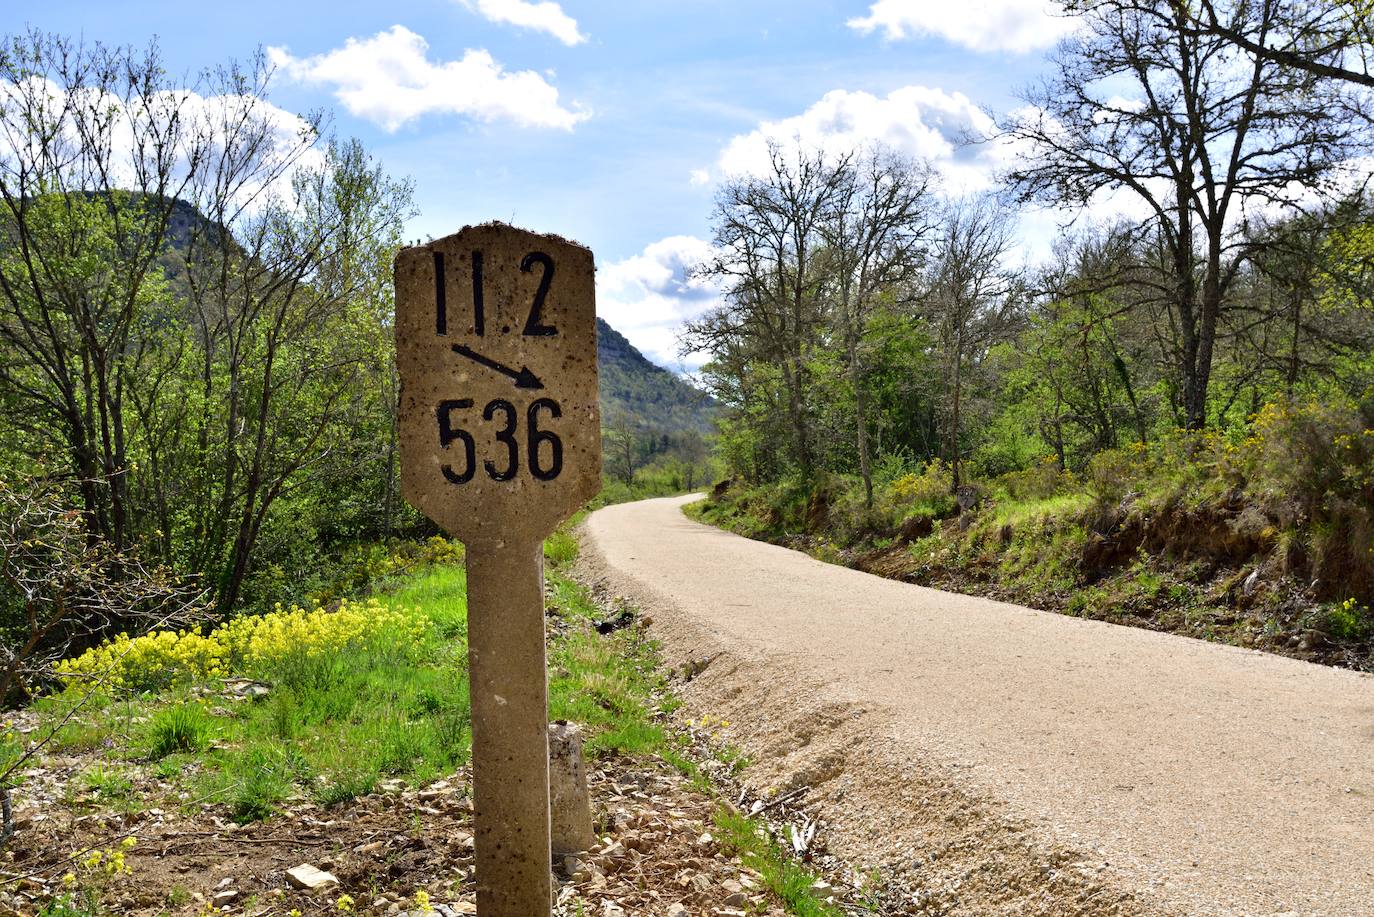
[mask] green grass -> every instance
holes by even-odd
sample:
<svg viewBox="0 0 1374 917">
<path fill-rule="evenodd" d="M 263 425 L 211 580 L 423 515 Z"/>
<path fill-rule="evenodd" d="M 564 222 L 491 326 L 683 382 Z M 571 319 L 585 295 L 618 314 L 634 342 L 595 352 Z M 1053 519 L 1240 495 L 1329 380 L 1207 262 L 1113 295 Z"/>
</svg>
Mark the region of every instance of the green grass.
<svg viewBox="0 0 1374 917">
<path fill-rule="evenodd" d="M 999 500 L 994 506 L 994 510 L 991 516 L 992 524 L 998 527 L 1009 525 L 1015 526 L 1037 519 L 1052 519 L 1062 517 L 1074 517 L 1091 507 L 1094 501 L 1092 496 L 1083 492 L 1077 492 L 1036 499 L 1008 500 Z"/>
<path fill-rule="evenodd" d="M 676 746 L 670 734 L 651 712 L 655 706 L 669 712 L 675 705 L 664 693 L 665 685 L 653 647 L 642 639 L 633 625 L 601 637 L 592 625 L 606 614 L 581 585 L 567 577 L 556 564 L 548 572 L 549 602 L 570 625 L 566 632 L 552 642 L 549 653 L 550 683 L 550 718 L 578 722 L 589 734 L 584 746 L 592 756 L 616 753 L 634 756 L 668 755 Z"/>
<path fill-rule="evenodd" d="M 247 701 L 223 695 L 218 681 L 164 691 L 161 695 L 91 695 L 60 735 L 66 749 L 104 748 L 127 766 L 103 765 L 84 774 L 83 785 L 102 805 L 137 805 L 134 769 L 143 769 L 187 794 L 185 805 L 222 804 L 234 820 L 244 823 L 270 818 L 288 799 L 304 793 L 327 806 L 371 792 L 382 779 L 400 778 L 416 786 L 452 774 L 470 758 L 471 730 L 465 643 L 467 630 L 466 582 L 463 567 L 433 565 L 404 579 L 377 599 L 390 608 L 420 608 L 432 624 L 425 636 L 399 647 L 384 639 L 325 657 L 295 660 L 276 671 L 247 673 L 272 685 L 266 697 Z M 633 624 L 602 637 L 593 625 L 614 612 L 600 606 L 566 569 L 578 556 L 572 521 L 545 544 L 548 606 L 559 622 L 549 647 L 551 718 L 572 720 L 584 727 L 587 755 L 662 759 L 691 777 L 703 792 L 716 792 L 688 751 L 688 740 L 668 727 L 664 716 L 678 705 L 667 689 L 656 646 Z M 836 914 L 809 896 L 812 877 L 761 836 L 737 824 L 731 842 L 798 916 Z M 41 703 L 50 723 L 72 710 L 72 698 L 60 695 Z M 745 761 L 726 747 L 714 753 L 737 768 Z M 79 914 L 75 900 L 68 910 L 52 910 L 53 916 Z"/>
<path fill-rule="evenodd" d="M 545 541 L 543 548 L 544 556 L 547 562 L 556 567 L 564 567 L 575 561 L 578 555 L 579 547 L 576 537 L 565 527 L 558 530 Z"/>
<path fill-rule="evenodd" d="M 163 708 L 155 713 L 148 726 L 147 742 L 151 759 L 158 760 L 177 752 L 195 753 L 205 749 L 210 743 L 213 725 L 211 720 L 200 703 L 186 702 Z"/>
<path fill-rule="evenodd" d="M 234 819 L 245 822 L 269 817 L 286 797 L 305 791 L 327 806 L 371 792 L 381 780 L 398 777 L 418 786 L 454 772 L 470 758 L 471 712 L 466 673 L 466 579 L 463 567 L 435 565 L 409 577 L 377 599 L 390 608 L 420 608 L 432 625 L 425 637 L 398 647 L 386 639 L 338 654 L 296 659 L 275 671 L 250 673 L 272 684 L 268 697 L 253 701 L 219 698 L 217 682 L 198 687 L 204 697 L 192 697 L 188 689 L 130 699 L 93 695 L 58 736 L 59 746 L 73 751 L 112 747 L 114 756 L 151 761 L 158 777 L 188 785 L 194 798 L 226 803 Z M 583 588 L 560 572 L 576 558 L 576 542 L 568 526 L 545 545 L 552 605 L 570 622 L 565 634 L 551 644 L 551 716 L 579 721 L 588 731 L 589 754 L 655 755 L 671 750 L 670 736 L 650 712 L 661 685 L 652 652 L 629 630 L 602 638 L 591 627 L 603 614 Z M 71 699 L 59 696 L 45 702 L 52 722 L 70 710 Z"/>
<path fill-rule="evenodd" d="M 835 906 L 824 903 L 812 894 L 811 889 L 818 876 L 795 861 L 751 819 L 722 807 L 717 812 L 715 822 L 720 841 L 740 858 L 744 865 L 759 873 L 768 889 L 780 899 L 789 913 L 803 917 L 840 917 L 844 913 Z"/>
<path fill-rule="evenodd" d="M 82 775 L 82 782 L 98 802 L 109 804 L 126 800 L 132 795 L 134 786 L 131 777 L 120 768 L 98 765 Z"/>
<path fill-rule="evenodd" d="M 419 785 L 451 772 L 466 762 L 470 752 L 470 706 L 464 660 L 451 641 L 436 640 L 403 658 L 383 647 L 350 652 L 344 665 L 324 666 L 311 678 L 276 685 L 268 698 L 250 705 L 241 703 L 225 724 L 225 748 L 212 751 L 204 761 L 207 771 L 201 778 L 204 795 L 226 796 L 238 820 L 251 820 L 268 816 L 296 783 L 309 790 L 317 801 L 328 806 L 371 792 L 380 780 L 397 776 Z M 452 572 L 432 570 L 406 591 L 451 592 Z M 450 599 L 443 620 L 446 627 L 457 628 L 462 622 Z"/>
</svg>

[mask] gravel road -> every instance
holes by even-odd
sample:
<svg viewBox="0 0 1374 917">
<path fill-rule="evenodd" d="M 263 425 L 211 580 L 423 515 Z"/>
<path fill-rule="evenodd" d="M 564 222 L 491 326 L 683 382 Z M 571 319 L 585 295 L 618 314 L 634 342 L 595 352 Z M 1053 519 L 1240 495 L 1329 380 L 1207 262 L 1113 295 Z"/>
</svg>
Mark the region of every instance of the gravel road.
<svg viewBox="0 0 1374 917">
<path fill-rule="evenodd" d="M 694 523 L 679 511 L 689 497 L 610 506 L 591 515 L 584 526 L 589 568 L 610 589 L 633 598 L 650 615 L 669 661 L 713 660 L 685 689 L 690 707 L 731 716 L 730 738 L 750 751 L 756 772 L 783 785 L 809 785 L 835 845 L 854 844 L 858 859 L 911 868 L 933 910 L 976 913 L 1374 914 L 1374 677 L 1243 650 L 888 581 Z"/>
</svg>

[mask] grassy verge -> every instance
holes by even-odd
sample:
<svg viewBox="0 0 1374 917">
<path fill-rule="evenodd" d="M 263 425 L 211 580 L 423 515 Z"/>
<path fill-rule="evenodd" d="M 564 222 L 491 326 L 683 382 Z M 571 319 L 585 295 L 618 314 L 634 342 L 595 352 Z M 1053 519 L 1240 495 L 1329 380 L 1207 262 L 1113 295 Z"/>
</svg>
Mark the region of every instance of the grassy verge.
<svg viewBox="0 0 1374 917">
<path fill-rule="evenodd" d="M 1197 480 L 1208 469 L 1198 460 L 1181 470 L 1160 460 L 1158 469 L 1140 460 L 1112 473 L 1097 468 L 1099 480 L 1063 474 L 1050 465 L 975 485 L 973 507 L 960 512 L 949 496 L 950 481 L 939 464 L 879 486 L 872 509 L 866 508 L 858 480 L 834 475 L 807 488 L 793 480 L 753 487 L 735 486 L 685 509 L 691 517 L 751 537 L 805 551 L 818 558 L 885 576 L 1109 622 L 1171 632 L 1333 665 L 1374 671 L 1374 614 L 1358 564 L 1337 564 L 1331 535 L 1297 499 L 1277 500 L 1272 490 L 1234 485 L 1224 489 Z M 1348 517 L 1358 517 L 1363 505 L 1346 500 Z M 1341 524 L 1353 533 L 1364 529 L 1347 519 Z M 1320 568 L 1332 570 L 1329 580 L 1313 575 Z M 1364 535 L 1351 534 L 1355 544 L 1367 543 Z"/>
<path fill-rule="evenodd" d="M 123 648 L 117 662 L 121 687 L 94 688 L 77 678 L 69 691 L 42 699 L 36 708 L 50 726 L 64 721 L 51 744 L 55 752 L 85 753 L 87 765 L 70 783 L 64 804 L 74 811 L 180 808 L 192 816 L 205 804 L 243 824 L 264 820 L 306 798 L 326 808 L 375 791 L 388 780 L 421 786 L 458 771 L 470 756 L 470 709 L 466 672 L 466 583 L 462 566 L 440 563 L 404 576 L 371 598 L 329 610 L 286 611 L 233 623 L 227 633 L 160 635 Z M 670 725 L 676 706 L 655 646 L 636 625 L 599 633 L 596 624 L 614 615 L 569 575 L 578 547 L 569 525 L 545 544 L 550 620 L 550 716 L 584 726 L 588 756 L 667 761 L 709 794 L 720 796 L 697 761 L 690 733 Z M 738 826 L 729 835 L 732 848 L 762 875 L 771 891 L 801 914 L 826 914 L 796 891 L 815 880 L 764 837 Z M 101 659 L 108 668 L 116 657 L 108 653 L 79 670 L 89 673 Z"/>
<path fill-rule="evenodd" d="M 747 866 L 759 874 L 768 888 L 777 896 L 789 913 L 805 917 L 839 917 L 843 912 L 815 894 L 817 875 L 794 860 L 756 821 L 723 807 L 717 813 L 716 826 L 721 842 Z"/>
</svg>

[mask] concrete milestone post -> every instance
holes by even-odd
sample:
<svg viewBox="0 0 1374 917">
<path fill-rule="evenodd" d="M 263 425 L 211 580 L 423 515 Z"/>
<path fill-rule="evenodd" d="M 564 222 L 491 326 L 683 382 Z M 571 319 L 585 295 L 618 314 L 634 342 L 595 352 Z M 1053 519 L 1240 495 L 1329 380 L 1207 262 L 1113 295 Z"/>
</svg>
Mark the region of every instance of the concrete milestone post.
<svg viewBox="0 0 1374 917">
<path fill-rule="evenodd" d="M 551 913 L 552 901 L 542 540 L 599 490 L 601 473 L 593 255 L 588 249 L 553 236 L 539 235 L 501 224 L 487 224 L 399 253 L 395 262 L 397 359 L 401 380 L 399 421 L 403 495 L 411 504 L 467 545 L 469 669 L 471 678 L 477 902 L 481 917 L 534 917 Z"/>
</svg>

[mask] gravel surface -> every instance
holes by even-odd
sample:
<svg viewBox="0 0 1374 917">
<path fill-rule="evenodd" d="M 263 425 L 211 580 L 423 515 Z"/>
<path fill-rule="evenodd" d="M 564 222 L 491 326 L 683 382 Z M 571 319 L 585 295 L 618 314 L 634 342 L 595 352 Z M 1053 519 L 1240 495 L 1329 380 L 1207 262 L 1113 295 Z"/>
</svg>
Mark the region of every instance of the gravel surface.
<svg viewBox="0 0 1374 917">
<path fill-rule="evenodd" d="M 671 662 L 684 664 L 688 705 L 730 717 L 733 737 L 753 758 L 752 775 L 782 788 L 806 786 L 835 848 L 892 872 L 893 882 L 914 882 L 913 910 L 966 913 L 1374 914 L 1374 677 L 1195 640 L 1090 621 L 884 580 L 695 523 L 679 512 L 687 497 L 612 506 L 590 516 L 585 525 L 588 569 L 608 587 L 641 603 Z"/>
</svg>

